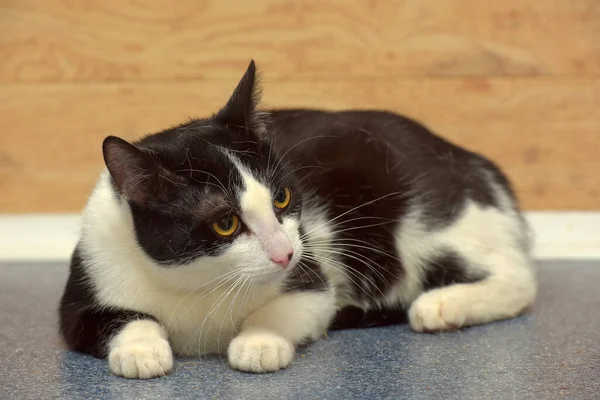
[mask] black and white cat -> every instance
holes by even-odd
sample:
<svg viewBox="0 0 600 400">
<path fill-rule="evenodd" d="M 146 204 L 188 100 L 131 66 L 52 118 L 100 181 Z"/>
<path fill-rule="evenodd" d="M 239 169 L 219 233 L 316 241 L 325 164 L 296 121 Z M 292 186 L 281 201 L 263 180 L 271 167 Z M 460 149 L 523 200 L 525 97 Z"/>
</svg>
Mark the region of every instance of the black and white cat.
<svg viewBox="0 0 600 400">
<path fill-rule="evenodd" d="M 276 371 L 291 364 L 296 344 L 317 339 L 328 330 L 409 322 L 415 331 L 442 331 L 516 316 L 535 300 L 536 284 L 529 254 L 529 235 L 506 177 L 490 161 L 439 138 L 418 123 L 390 112 L 366 111 L 329 112 L 314 110 L 277 110 L 259 113 L 255 66 L 253 61 L 224 108 L 210 118 L 196 120 L 146 137 L 132 144 L 115 137 L 107 137 L 102 145 L 106 167 L 84 210 L 81 238 L 72 257 L 71 270 L 60 307 L 60 331 L 70 348 L 108 359 L 111 372 L 129 378 L 149 378 L 166 374 L 173 368 L 173 353 L 190 356 L 226 352 L 232 368 L 256 372 Z"/>
</svg>

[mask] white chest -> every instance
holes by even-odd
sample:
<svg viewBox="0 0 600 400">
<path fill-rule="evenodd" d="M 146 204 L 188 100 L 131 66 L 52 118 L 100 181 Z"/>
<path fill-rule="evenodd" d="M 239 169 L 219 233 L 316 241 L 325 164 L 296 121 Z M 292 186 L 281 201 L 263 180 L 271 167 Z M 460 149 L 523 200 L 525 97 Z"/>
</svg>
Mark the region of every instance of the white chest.
<svg viewBox="0 0 600 400">
<path fill-rule="evenodd" d="M 150 314 L 157 318 L 167 331 L 174 351 L 179 354 L 193 356 L 220 352 L 224 351 L 232 338 L 236 335 L 247 315 L 278 294 L 277 285 L 256 287 L 246 284 L 226 282 L 199 286 L 198 290 L 187 289 L 178 290 L 137 270 L 105 266 L 92 272 L 92 280 L 96 289 L 98 301 L 103 305 L 133 310 Z"/>
</svg>

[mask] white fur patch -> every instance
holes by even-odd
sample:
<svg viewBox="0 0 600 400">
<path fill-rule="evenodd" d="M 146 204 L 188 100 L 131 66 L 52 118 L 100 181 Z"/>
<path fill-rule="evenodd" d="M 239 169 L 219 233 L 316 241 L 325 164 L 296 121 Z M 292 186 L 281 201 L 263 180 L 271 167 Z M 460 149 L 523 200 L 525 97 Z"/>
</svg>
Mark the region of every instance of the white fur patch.
<svg viewBox="0 0 600 400">
<path fill-rule="evenodd" d="M 288 367 L 292 360 L 294 353 L 294 345 L 289 341 L 275 333 L 264 331 L 255 332 L 249 331 L 241 334 L 234 339 L 229 346 L 228 355 L 229 362 L 232 367 L 239 370 L 258 373 L 267 372 L 273 372 Z"/>
<path fill-rule="evenodd" d="M 388 299 L 390 303 L 397 301 L 406 306 L 415 300 L 409 312 L 410 325 L 417 331 L 454 329 L 466 325 L 478 324 L 515 316 L 532 303 L 536 292 L 536 285 L 529 259 L 522 246 L 524 240 L 522 222 L 509 204 L 503 204 L 503 211 L 492 207 L 484 207 L 468 200 L 461 213 L 453 223 L 443 229 L 428 231 L 420 221 L 422 213 L 416 206 L 400 227 L 397 236 L 397 246 L 409 279 L 397 283 Z M 411 274 L 416 277 L 423 273 L 422 269 L 426 262 L 446 250 L 451 250 L 459 254 L 473 272 L 488 273 L 487 278 L 475 283 L 450 285 L 419 295 L 420 279 L 410 279 Z"/>
<path fill-rule="evenodd" d="M 292 359 L 294 351 L 294 344 L 309 340 L 315 340 L 325 333 L 336 311 L 335 296 L 333 291 L 321 292 L 297 292 L 283 294 L 248 316 L 243 325 L 241 334 L 232 341 L 228 352 L 229 362 L 234 368 L 245 371 L 258 372 L 275 371 L 288 366 Z"/>
<path fill-rule="evenodd" d="M 262 329 L 272 331 L 295 343 L 307 340 L 315 340 L 325 332 L 336 310 L 335 295 L 333 291 L 309 291 L 305 292 L 294 292 L 282 294 L 248 316 L 241 329 L 245 330 Z"/>
<path fill-rule="evenodd" d="M 253 221 L 257 225 L 264 224 L 268 222 L 277 223 L 273 210 L 271 193 L 267 187 L 262 184 L 244 168 L 237 162 L 236 164 L 245 184 L 245 190 L 241 193 L 240 200 L 240 205 L 247 219 Z"/>
<path fill-rule="evenodd" d="M 453 330 L 462 327 L 465 323 L 468 304 L 464 304 L 465 296 L 461 296 L 460 291 L 460 287 L 454 286 L 452 290 L 433 290 L 423 294 L 414 302 L 410 309 L 409 318 L 411 325 L 414 330 L 419 332 L 428 331 Z"/>
<path fill-rule="evenodd" d="M 420 220 L 420 216 L 418 208 L 409 212 L 403 219 L 396 234 L 396 244 L 399 257 L 402 261 L 404 272 L 404 278 L 396 282 L 386 297 L 385 301 L 387 305 L 392 307 L 398 304 L 405 306 L 409 304 L 421 293 L 422 289 L 423 268 L 429 258 L 436 254 L 437 248 L 432 247 L 431 235 L 425 228 L 424 224 Z"/>
<path fill-rule="evenodd" d="M 252 235 L 260 245 L 268 260 L 274 260 L 274 268 L 279 268 L 275 264 L 284 261 L 285 265 L 294 266 L 301 254 L 301 243 L 297 234 L 297 228 L 293 231 L 286 230 L 278 221 L 273 208 L 273 200 L 270 190 L 254 176 L 233 156 L 228 155 L 236 166 L 243 179 L 245 188 L 240 194 L 240 205 L 242 212 L 241 218 L 250 229 Z M 288 255 L 294 253 L 294 257 L 287 263 Z M 283 218 L 287 220 L 292 218 Z"/>
<path fill-rule="evenodd" d="M 173 355 L 164 328 L 152 320 L 138 320 L 130 322 L 110 341 L 108 359 L 110 371 L 114 374 L 128 378 L 145 379 L 167 375 L 173 367 Z"/>
</svg>

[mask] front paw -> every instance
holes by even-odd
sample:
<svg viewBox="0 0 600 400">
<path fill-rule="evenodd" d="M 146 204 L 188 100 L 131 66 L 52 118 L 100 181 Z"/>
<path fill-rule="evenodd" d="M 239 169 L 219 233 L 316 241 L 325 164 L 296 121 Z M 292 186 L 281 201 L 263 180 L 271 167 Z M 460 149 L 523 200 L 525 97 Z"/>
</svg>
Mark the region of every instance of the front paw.
<svg viewBox="0 0 600 400">
<path fill-rule="evenodd" d="M 259 373 L 266 372 L 273 372 L 289 366 L 293 357 L 294 351 L 294 347 L 292 343 L 278 335 L 267 332 L 253 333 L 244 334 L 242 331 L 242 334 L 234 339 L 230 344 L 228 351 L 228 357 L 230 365 L 237 370 Z"/>
<path fill-rule="evenodd" d="M 149 339 L 141 339 L 120 345 L 111 349 L 108 358 L 109 366 L 110 370 L 113 374 L 127 378 L 140 379 L 147 379 L 165 375 L 170 372 L 173 366 L 173 355 L 168 341 L 162 338 L 151 338 Z"/>
</svg>

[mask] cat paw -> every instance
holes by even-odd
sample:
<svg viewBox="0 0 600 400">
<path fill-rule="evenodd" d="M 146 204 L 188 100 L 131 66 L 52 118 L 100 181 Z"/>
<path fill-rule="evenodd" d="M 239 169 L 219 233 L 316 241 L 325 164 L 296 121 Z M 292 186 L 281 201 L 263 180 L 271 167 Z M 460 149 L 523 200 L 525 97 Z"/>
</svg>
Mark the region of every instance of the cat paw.
<svg viewBox="0 0 600 400">
<path fill-rule="evenodd" d="M 443 289 L 429 292 L 424 293 L 416 299 L 410 308 L 408 316 L 412 329 L 418 332 L 430 332 L 455 330 L 463 326 L 466 320 L 466 315 L 464 311 L 464 307 L 460 301 Z"/>
<path fill-rule="evenodd" d="M 166 375 L 170 372 L 173 366 L 173 355 L 168 341 L 162 338 L 150 338 L 119 345 L 110 350 L 108 358 L 109 366 L 110 370 L 113 374 L 127 378 L 140 379 L 147 379 Z"/>
<path fill-rule="evenodd" d="M 293 344 L 278 335 L 266 332 L 254 333 L 242 334 L 234 339 L 230 344 L 228 351 L 228 357 L 230 365 L 237 370 L 257 373 L 272 372 L 288 367 L 292 360 L 294 352 L 294 348 Z"/>
</svg>

